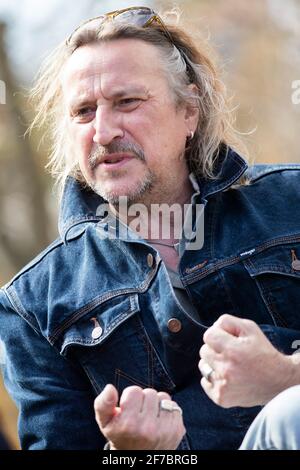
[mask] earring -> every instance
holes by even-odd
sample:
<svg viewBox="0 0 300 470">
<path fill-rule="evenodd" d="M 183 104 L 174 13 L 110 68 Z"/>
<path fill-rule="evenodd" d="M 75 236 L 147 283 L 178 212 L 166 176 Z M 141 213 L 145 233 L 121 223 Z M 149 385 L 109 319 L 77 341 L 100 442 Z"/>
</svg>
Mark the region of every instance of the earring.
<svg viewBox="0 0 300 470">
<path fill-rule="evenodd" d="M 194 132 L 191 130 L 188 137 L 188 140 L 192 140 L 194 136 Z"/>
</svg>

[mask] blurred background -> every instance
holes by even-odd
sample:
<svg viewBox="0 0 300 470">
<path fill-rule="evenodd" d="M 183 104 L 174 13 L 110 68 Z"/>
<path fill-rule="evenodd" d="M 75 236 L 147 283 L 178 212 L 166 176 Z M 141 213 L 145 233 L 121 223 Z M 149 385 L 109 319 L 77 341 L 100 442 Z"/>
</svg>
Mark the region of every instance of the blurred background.
<svg viewBox="0 0 300 470">
<path fill-rule="evenodd" d="M 184 24 L 199 37 L 209 39 L 215 50 L 223 71 L 223 78 L 233 99 L 237 116 L 236 126 L 244 135 L 243 139 L 249 150 L 251 161 L 259 163 L 288 162 L 300 162 L 299 138 L 300 116 L 300 0 L 207 0 L 179 0 L 175 3 L 167 1 L 134 1 L 85 0 L 74 4 L 74 0 L 22 0 L 0 0 L 0 265 L 0 285 L 4 284 L 26 263 L 57 236 L 57 201 L 53 189 L 53 182 L 44 169 L 47 158 L 47 143 L 39 145 L 40 136 L 35 134 L 29 139 L 23 135 L 33 115 L 26 102 L 25 89 L 29 88 L 43 58 L 83 20 L 111 10 L 137 4 L 149 5 L 160 11 L 176 6 L 182 10 Z M 19 448 L 17 436 L 17 410 L 6 393 L 0 378 L 0 429 L 9 446 L 14 449 Z M 0 437 L 0 448 L 5 446 Z"/>
</svg>

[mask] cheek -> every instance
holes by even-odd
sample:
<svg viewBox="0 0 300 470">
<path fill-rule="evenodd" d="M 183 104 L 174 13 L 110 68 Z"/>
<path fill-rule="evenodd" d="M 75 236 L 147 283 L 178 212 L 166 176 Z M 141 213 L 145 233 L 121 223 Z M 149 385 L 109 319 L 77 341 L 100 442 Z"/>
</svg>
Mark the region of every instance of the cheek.
<svg viewBox="0 0 300 470">
<path fill-rule="evenodd" d="M 93 129 L 88 126 L 78 126 L 74 125 L 70 125 L 69 130 L 70 146 L 73 160 L 74 156 L 84 176 L 87 177 L 89 172 L 88 159 L 92 148 L 93 142 Z"/>
<path fill-rule="evenodd" d="M 75 153 L 78 159 L 85 155 L 89 155 L 93 144 L 93 137 L 94 135 L 93 128 L 88 126 L 74 126 L 76 125 L 70 127 L 70 134 L 72 145 L 74 149 L 74 153 Z"/>
<path fill-rule="evenodd" d="M 129 114 L 124 116 L 122 120 L 122 127 L 128 137 L 142 146 L 144 151 L 147 149 L 143 147 L 148 147 L 148 144 L 151 143 L 150 147 L 153 148 L 157 147 L 158 142 L 161 138 L 162 131 L 160 130 L 162 125 L 157 116 L 157 115 L 145 112 L 140 111 L 135 113 Z"/>
</svg>

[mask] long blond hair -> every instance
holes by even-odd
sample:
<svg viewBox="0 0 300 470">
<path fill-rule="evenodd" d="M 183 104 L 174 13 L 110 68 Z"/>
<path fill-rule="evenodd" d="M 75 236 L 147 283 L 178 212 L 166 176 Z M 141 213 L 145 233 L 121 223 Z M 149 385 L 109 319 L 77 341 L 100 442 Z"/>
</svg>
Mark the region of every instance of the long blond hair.
<svg viewBox="0 0 300 470">
<path fill-rule="evenodd" d="M 61 72 L 68 59 L 77 48 L 91 43 L 104 42 L 125 38 L 135 38 L 154 45 L 160 50 L 163 68 L 174 96 L 178 104 L 193 100 L 199 108 L 199 122 L 193 138 L 188 142 L 185 155 L 190 170 L 199 176 L 210 179 L 217 178 L 214 169 L 221 148 L 230 147 L 238 151 L 242 151 L 245 157 L 246 150 L 233 126 L 234 117 L 226 96 L 226 88 L 220 78 L 220 74 L 210 56 L 205 42 L 196 45 L 190 36 L 177 24 L 169 23 L 167 18 L 164 22 L 168 32 L 167 36 L 159 24 L 154 23 L 149 27 L 144 27 L 110 21 L 104 23 L 93 21 L 86 27 L 79 28 L 70 40 L 59 45 L 43 63 L 36 80 L 35 84 L 30 93 L 30 97 L 36 108 L 37 112 L 29 130 L 36 127 L 44 129 L 44 137 L 50 138 L 51 150 L 50 160 L 47 165 L 59 186 L 63 187 L 66 178 L 69 174 L 79 180 L 83 180 L 78 164 L 70 148 L 66 126 L 66 115 L 63 103 L 61 80 Z M 186 86 L 191 83 L 195 83 L 197 89 L 196 93 Z"/>
</svg>

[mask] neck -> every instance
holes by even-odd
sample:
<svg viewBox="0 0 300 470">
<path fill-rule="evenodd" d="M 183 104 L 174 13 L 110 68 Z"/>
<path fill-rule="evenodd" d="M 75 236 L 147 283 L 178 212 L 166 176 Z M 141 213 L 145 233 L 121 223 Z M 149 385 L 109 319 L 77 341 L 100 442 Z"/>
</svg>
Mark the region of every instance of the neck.
<svg viewBox="0 0 300 470">
<path fill-rule="evenodd" d="M 139 236 L 152 242 L 159 241 L 166 246 L 173 246 L 179 240 L 184 220 L 184 206 L 190 202 L 193 192 L 193 188 L 189 179 L 180 187 L 176 187 L 172 193 L 154 193 L 154 191 L 149 195 L 145 196 L 125 207 L 109 206 L 113 213 L 124 223 L 137 232 Z"/>
</svg>

